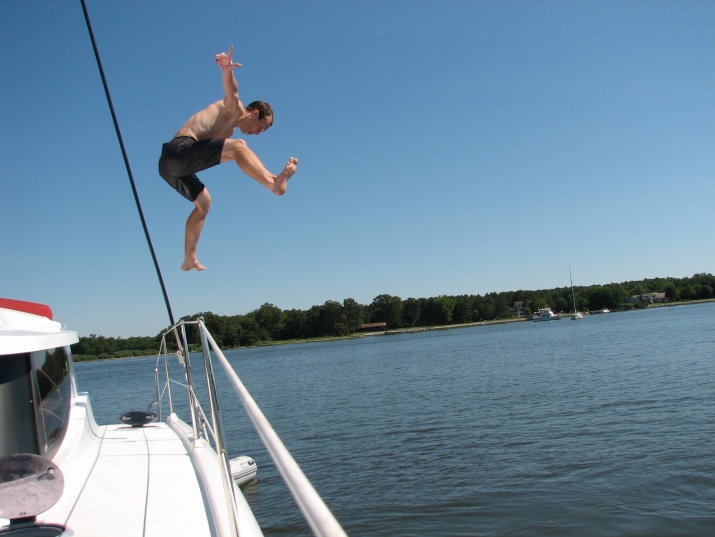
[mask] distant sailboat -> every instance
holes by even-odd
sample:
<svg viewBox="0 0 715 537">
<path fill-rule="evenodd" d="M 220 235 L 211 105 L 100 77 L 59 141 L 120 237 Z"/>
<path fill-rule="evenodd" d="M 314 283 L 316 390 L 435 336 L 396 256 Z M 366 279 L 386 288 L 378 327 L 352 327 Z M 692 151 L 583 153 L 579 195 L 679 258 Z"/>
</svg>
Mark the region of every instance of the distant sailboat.
<svg viewBox="0 0 715 537">
<path fill-rule="evenodd" d="M 571 284 L 573 304 L 573 310 L 571 315 L 571 319 L 574 320 L 578 320 L 583 318 L 583 317 L 582 313 L 578 312 L 576 306 L 575 300 L 575 296 L 572 279 L 570 264 L 569 266 L 570 282 Z"/>
</svg>

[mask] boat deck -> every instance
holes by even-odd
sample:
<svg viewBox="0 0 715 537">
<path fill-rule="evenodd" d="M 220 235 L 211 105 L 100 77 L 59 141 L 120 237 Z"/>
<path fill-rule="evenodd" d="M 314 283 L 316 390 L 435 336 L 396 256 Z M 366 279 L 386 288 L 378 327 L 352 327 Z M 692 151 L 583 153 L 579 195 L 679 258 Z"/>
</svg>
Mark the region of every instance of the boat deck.
<svg viewBox="0 0 715 537">
<path fill-rule="evenodd" d="M 65 493 L 60 501 L 47 512 L 38 516 L 38 521 L 65 525 L 73 531 L 76 537 L 88 536 L 119 537 L 185 535 L 197 536 L 228 535 L 228 508 L 223 499 L 223 487 L 219 466 L 213 451 L 200 440 L 194 445 L 190 443 L 191 429 L 178 419 L 165 423 L 155 423 L 135 428 L 124 424 L 98 426 L 84 414 L 89 407 L 81 394 L 73 406 L 72 420 L 77 426 L 70 425 L 62 449 L 54 459 L 62 471 L 65 481 Z M 262 535 L 240 491 L 238 497 L 241 535 Z"/>
</svg>

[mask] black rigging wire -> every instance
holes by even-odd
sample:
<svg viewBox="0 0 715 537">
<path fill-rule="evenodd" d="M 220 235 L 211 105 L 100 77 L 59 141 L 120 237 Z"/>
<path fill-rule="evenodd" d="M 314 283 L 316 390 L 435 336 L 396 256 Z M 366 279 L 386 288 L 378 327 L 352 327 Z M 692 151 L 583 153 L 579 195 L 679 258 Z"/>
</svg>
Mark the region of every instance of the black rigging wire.
<svg viewBox="0 0 715 537">
<path fill-rule="evenodd" d="M 94 36 L 88 12 L 86 7 L 85 0 L 81 0 L 83 11 L 93 48 L 98 68 L 100 73 L 111 114 L 126 168 L 148 246 L 150 250 L 157 275 L 160 283 L 171 325 L 172 327 L 175 323 L 169 299 L 163 279 L 143 213 L 127 155 L 113 105 Z"/>
</svg>

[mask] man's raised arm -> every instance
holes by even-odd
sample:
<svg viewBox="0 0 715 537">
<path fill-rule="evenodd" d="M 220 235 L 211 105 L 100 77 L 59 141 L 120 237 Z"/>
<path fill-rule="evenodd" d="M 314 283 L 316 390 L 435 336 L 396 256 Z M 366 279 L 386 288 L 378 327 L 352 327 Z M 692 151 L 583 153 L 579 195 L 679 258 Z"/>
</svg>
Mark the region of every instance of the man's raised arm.
<svg viewBox="0 0 715 537">
<path fill-rule="evenodd" d="M 224 103 L 228 111 L 232 113 L 240 113 L 242 106 L 238 97 L 238 85 L 233 72 L 233 68 L 239 68 L 243 65 L 232 62 L 233 46 L 230 46 L 228 54 L 222 52 L 216 55 L 215 60 L 222 72 L 222 81 L 225 93 Z"/>
</svg>

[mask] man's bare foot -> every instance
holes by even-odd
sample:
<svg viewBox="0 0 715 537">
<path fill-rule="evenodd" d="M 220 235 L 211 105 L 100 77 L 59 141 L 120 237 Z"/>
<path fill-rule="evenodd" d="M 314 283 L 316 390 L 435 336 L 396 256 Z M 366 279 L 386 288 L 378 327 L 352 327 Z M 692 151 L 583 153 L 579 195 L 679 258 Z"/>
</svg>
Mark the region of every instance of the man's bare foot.
<svg viewBox="0 0 715 537">
<path fill-rule="evenodd" d="M 271 189 L 276 195 L 283 195 L 287 188 L 287 182 L 296 171 L 298 159 L 291 157 L 281 173 L 275 178 L 274 183 Z"/>
<path fill-rule="evenodd" d="M 188 271 L 192 270 L 202 271 L 206 270 L 206 267 L 199 263 L 198 259 L 194 259 L 191 261 L 184 261 L 181 267 L 181 271 Z"/>
</svg>

